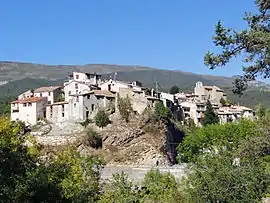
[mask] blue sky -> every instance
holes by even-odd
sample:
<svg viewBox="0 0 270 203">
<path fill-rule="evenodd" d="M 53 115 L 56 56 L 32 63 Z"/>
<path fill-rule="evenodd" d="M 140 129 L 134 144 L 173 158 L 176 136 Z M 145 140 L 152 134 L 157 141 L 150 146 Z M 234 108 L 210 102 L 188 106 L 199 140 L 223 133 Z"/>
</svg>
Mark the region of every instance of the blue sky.
<svg viewBox="0 0 270 203">
<path fill-rule="evenodd" d="M 97 63 L 133 65 L 143 65 L 158 68 L 180 70 L 197 73 L 230 76 L 241 73 L 242 60 L 235 60 L 226 67 L 211 71 L 203 64 L 203 56 L 207 50 L 215 50 L 211 39 L 214 32 L 214 26 L 218 20 L 222 20 L 227 27 L 232 27 L 238 30 L 247 27 L 242 19 L 244 11 L 255 11 L 254 0 L 228 0 L 224 1 L 208 0 L 196 0 L 190 1 L 174 0 L 47 0 L 7 0 L 0 3 L 1 10 L 0 15 L 0 60 L 29 62 L 49 64 L 72 64 L 70 65 Z"/>
</svg>

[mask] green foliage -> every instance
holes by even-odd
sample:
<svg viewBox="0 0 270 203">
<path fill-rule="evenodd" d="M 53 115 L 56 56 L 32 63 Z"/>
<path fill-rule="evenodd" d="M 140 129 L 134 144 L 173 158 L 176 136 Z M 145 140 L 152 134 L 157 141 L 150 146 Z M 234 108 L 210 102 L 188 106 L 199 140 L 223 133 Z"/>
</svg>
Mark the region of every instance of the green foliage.
<svg viewBox="0 0 270 203">
<path fill-rule="evenodd" d="M 99 170 L 103 163 L 99 158 L 89 156 L 87 157 L 82 157 L 75 149 L 71 148 L 66 149 L 44 159 L 39 159 L 39 150 L 34 146 L 28 147 L 24 144 L 27 139 L 28 141 L 28 136 L 21 133 L 20 125 L 15 122 L 11 122 L 5 118 L 0 118 L 0 199 L 4 202 L 89 202 L 93 202 L 98 198 L 99 188 Z"/>
<path fill-rule="evenodd" d="M 227 123 L 223 125 L 216 124 L 214 125 L 209 125 L 205 127 L 197 129 L 193 132 L 188 134 L 184 139 L 182 143 L 181 142 L 177 148 L 178 152 L 178 157 L 179 161 L 183 162 L 192 161 L 196 160 L 196 159 L 199 154 L 203 154 L 205 150 L 215 151 L 216 148 L 223 147 L 231 148 L 236 145 L 238 145 L 239 141 L 248 137 L 253 136 L 261 136 L 262 133 L 255 122 L 247 120 L 242 120 L 237 123 Z"/>
<path fill-rule="evenodd" d="M 99 110 L 96 115 L 95 118 L 95 123 L 98 127 L 102 127 L 102 128 L 107 126 L 110 122 L 109 118 L 105 111 L 103 110 Z"/>
<path fill-rule="evenodd" d="M 132 112 L 133 111 L 130 99 L 128 96 L 125 98 L 118 97 L 118 106 L 120 114 L 123 120 L 126 120 L 124 121 L 129 122 L 130 115 Z"/>
<path fill-rule="evenodd" d="M 227 106 L 227 104 L 226 100 L 222 97 L 220 100 L 221 105 L 223 106 Z"/>
<path fill-rule="evenodd" d="M 245 74 L 243 78 L 236 81 L 236 89 L 235 93 L 240 93 L 247 88 L 245 81 L 252 80 L 259 76 L 266 78 L 270 77 L 269 71 L 270 51 L 269 47 L 270 41 L 270 18 L 269 11 L 270 9 L 269 0 L 257 0 L 256 3 L 258 8 L 258 12 L 254 14 L 247 12 L 245 15 L 244 20 L 248 23 L 248 28 L 238 32 L 230 28 L 224 28 L 221 22 L 219 21 L 216 26 L 215 32 L 216 34 L 213 39 L 215 46 L 220 47 L 223 52 L 216 54 L 209 52 L 205 55 L 204 62 L 208 66 L 212 69 L 218 66 L 225 66 L 230 60 L 230 59 L 240 55 L 246 57 L 242 60 L 247 63 L 247 67 L 243 68 Z"/>
<path fill-rule="evenodd" d="M 92 147 L 96 149 L 101 148 L 102 146 L 102 138 L 96 131 L 91 128 L 88 128 L 86 132 L 86 135 L 84 136 L 82 141 L 84 145 Z"/>
<path fill-rule="evenodd" d="M 175 85 L 173 86 L 172 86 L 170 90 L 170 94 L 175 94 L 179 93 L 179 87 Z"/>
<path fill-rule="evenodd" d="M 241 163 L 238 166 L 234 161 L 234 156 L 228 152 L 223 152 L 219 154 L 213 153 L 199 158 L 194 167 L 190 169 L 194 172 L 188 176 L 187 184 L 187 195 L 191 202 L 240 202 L 238 203 L 247 202 L 260 202 L 266 191 L 270 183 L 264 171 L 262 166 L 251 162 Z"/>
<path fill-rule="evenodd" d="M 183 202 L 183 198 L 179 189 L 178 183 L 177 182 L 174 177 L 174 176 L 169 173 L 165 174 L 161 174 L 159 170 L 157 170 L 151 169 L 145 176 L 143 183 L 142 183 L 146 189 L 143 192 L 143 197 L 144 201 L 148 202 L 150 201 L 155 202 L 166 203 L 175 202 L 175 203 L 179 202 Z"/>
<path fill-rule="evenodd" d="M 86 117 L 85 121 L 79 123 L 84 127 L 85 129 L 91 122 L 91 120 L 87 118 Z"/>
<path fill-rule="evenodd" d="M 101 197 L 99 201 L 101 203 L 108 203 L 112 202 L 116 203 L 129 202 L 136 202 L 139 200 L 138 191 L 134 191 L 133 188 L 134 186 L 132 182 L 128 179 L 128 175 L 123 172 L 114 174 L 112 180 L 109 180 L 106 185 L 104 194 Z"/>
<path fill-rule="evenodd" d="M 157 102 L 155 105 L 154 116 L 157 121 L 162 121 L 166 124 L 168 124 L 170 121 L 171 115 L 170 110 L 166 107 L 164 106 L 162 102 Z"/>
<path fill-rule="evenodd" d="M 206 104 L 206 110 L 204 114 L 203 124 L 206 126 L 207 125 L 212 124 L 219 123 L 219 119 L 217 114 L 215 113 L 213 108 L 209 100 L 208 100 Z"/>
</svg>

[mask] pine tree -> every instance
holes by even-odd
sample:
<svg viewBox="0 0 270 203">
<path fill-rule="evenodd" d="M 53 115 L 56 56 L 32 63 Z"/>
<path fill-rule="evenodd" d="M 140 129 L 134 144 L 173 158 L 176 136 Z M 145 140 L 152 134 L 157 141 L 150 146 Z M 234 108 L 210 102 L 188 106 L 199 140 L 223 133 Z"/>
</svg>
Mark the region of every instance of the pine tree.
<svg viewBox="0 0 270 203">
<path fill-rule="evenodd" d="M 219 121 L 218 115 L 215 113 L 213 108 L 209 100 L 208 99 L 206 106 L 206 110 L 204 114 L 204 117 L 203 124 L 206 125 L 218 123 Z"/>
</svg>

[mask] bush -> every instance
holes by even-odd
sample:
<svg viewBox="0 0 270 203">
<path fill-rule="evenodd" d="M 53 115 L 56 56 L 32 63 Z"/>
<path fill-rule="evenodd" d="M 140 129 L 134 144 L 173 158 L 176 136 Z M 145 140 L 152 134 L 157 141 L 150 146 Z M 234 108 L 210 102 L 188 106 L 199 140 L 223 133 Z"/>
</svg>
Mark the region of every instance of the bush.
<svg viewBox="0 0 270 203">
<path fill-rule="evenodd" d="M 93 148 L 97 149 L 102 147 L 102 139 L 100 135 L 95 131 L 91 128 L 89 128 L 86 133 L 86 134 L 83 139 L 83 144 L 87 146 L 89 146 Z"/>
<path fill-rule="evenodd" d="M 118 97 L 118 106 L 120 114 L 123 120 L 125 120 L 127 123 L 129 120 L 130 114 L 131 114 L 133 110 L 132 107 L 131 102 L 128 96 L 126 98 L 122 98 Z"/>
<path fill-rule="evenodd" d="M 98 127 L 102 127 L 102 128 L 107 126 L 110 122 L 108 115 L 106 114 L 104 110 L 99 110 L 96 115 L 95 118 L 95 123 Z"/>
</svg>

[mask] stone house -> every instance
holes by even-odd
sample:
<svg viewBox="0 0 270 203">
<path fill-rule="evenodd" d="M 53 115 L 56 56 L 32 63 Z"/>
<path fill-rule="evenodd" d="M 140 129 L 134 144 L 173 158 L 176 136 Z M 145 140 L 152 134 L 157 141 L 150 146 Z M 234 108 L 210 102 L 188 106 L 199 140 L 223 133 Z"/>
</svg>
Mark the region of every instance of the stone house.
<svg viewBox="0 0 270 203">
<path fill-rule="evenodd" d="M 100 85 L 99 86 L 101 90 L 104 90 L 113 92 L 118 93 L 120 92 L 120 88 L 130 88 L 136 91 L 143 91 L 142 84 L 142 83 L 138 81 L 128 82 L 118 81 L 110 79 L 110 80 L 107 81 Z"/>
<path fill-rule="evenodd" d="M 35 90 L 34 91 L 34 97 L 47 97 L 48 104 L 52 104 L 59 101 L 62 97 L 62 93 L 61 86 L 50 86 L 46 87 L 41 87 Z"/>
<path fill-rule="evenodd" d="M 228 107 L 220 107 L 217 112 L 219 117 L 220 121 L 221 124 L 229 122 L 234 122 L 242 118 L 244 118 L 252 120 L 255 118 L 255 114 L 252 109 L 248 108 L 244 106 L 232 106 Z"/>
<path fill-rule="evenodd" d="M 24 99 L 18 100 L 11 102 L 11 120 L 14 121 L 19 120 L 25 122 L 26 125 L 35 125 L 39 119 L 44 118 L 46 117 L 46 113 L 47 97 L 32 97 Z"/>
<path fill-rule="evenodd" d="M 62 102 L 57 102 L 53 104 L 48 104 L 46 107 L 46 118 L 49 122 L 58 123 L 64 122 L 68 120 L 69 120 L 68 109 L 68 102 L 64 101 Z"/>
<path fill-rule="evenodd" d="M 69 101 L 70 97 L 70 95 L 81 94 L 87 93 L 88 92 L 92 90 L 94 90 L 101 89 L 97 86 L 101 84 L 101 75 L 95 74 L 75 72 L 73 72 L 73 74 L 69 77 L 69 81 L 64 83 L 64 87 L 65 101 Z"/>
<path fill-rule="evenodd" d="M 223 90 L 216 86 L 206 86 L 201 82 L 197 82 L 194 89 L 194 94 L 197 95 L 198 95 L 200 101 L 205 101 L 209 100 L 212 104 L 216 104 L 220 105 L 220 99 L 222 98 L 226 100 L 226 95 Z"/>
<path fill-rule="evenodd" d="M 71 98 L 68 104 L 68 115 L 69 119 L 76 121 L 83 121 L 87 119 L 93 119 L 100 108 L 101 109 L 105 109 L 111 105 L 114 105 L 115 97 L 115 95 L 108 91 L 102 90 L 94 90 L 89 92 L 77 95 L 71 95 Z"/>
</svg>

